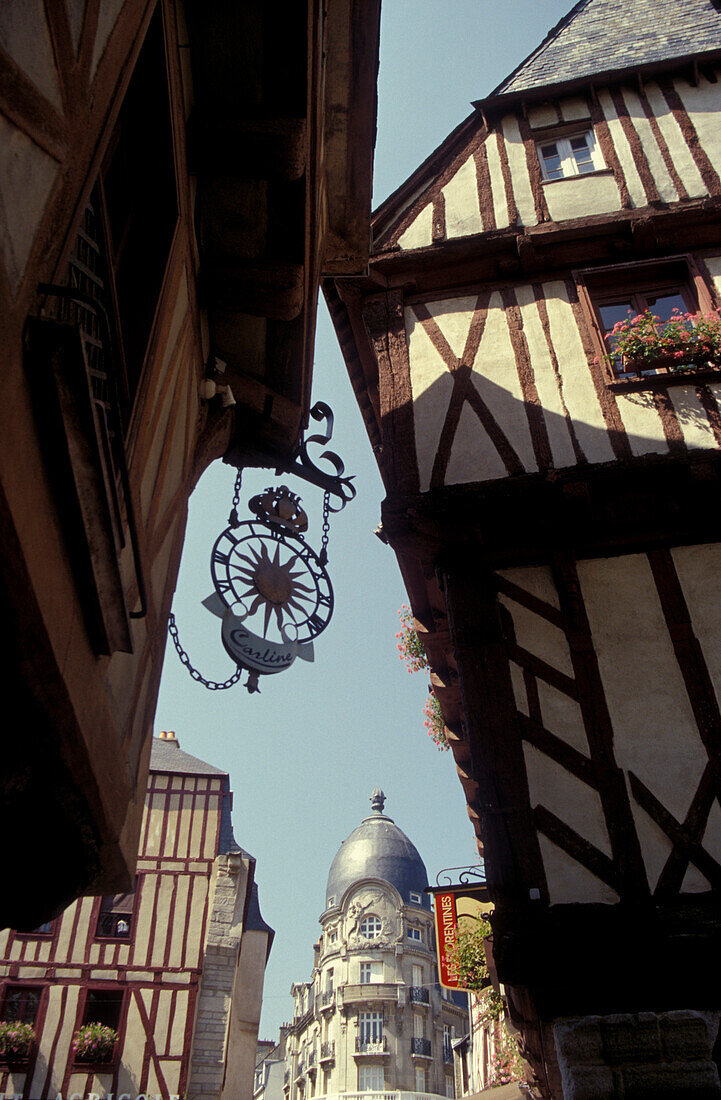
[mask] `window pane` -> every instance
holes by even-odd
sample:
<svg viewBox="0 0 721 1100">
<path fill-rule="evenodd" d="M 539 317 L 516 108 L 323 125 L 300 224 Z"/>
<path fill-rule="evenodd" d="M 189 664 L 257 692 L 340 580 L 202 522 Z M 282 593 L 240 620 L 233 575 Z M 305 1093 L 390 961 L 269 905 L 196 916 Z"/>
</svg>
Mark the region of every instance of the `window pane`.
<svg viewBox="0 0 721 1100">
<path fill-rule="evenodd" d="M 649 309 L 662 321 L 666 321 L 670 319 L 673 309 L 677 309 L 682 313 L 686 313 L 688 310 L 685 302 L 681 294 L 677 292 L 673 292 L 655 296 L 648 295 L 646 299 Z"/>
<path fill-rule="evenodd" d="M 582 174 L 591 171 L 595 169 L 592 158 L 592 139 L 590 134 L 576 135 L 570 139 L 570 146 L 576 165 L 578 172 Z"/>
<path fill-rule="evenodd" d="M 10 987 L 7 992 L 2 1015 L 4 1021 L 19 1021 L 25 1023 L 33 1024 L 37 1016 L 40 1000 L 40 990 L 18 987 Z"/>
<path fill-rule="evenodd" d="M 562 178 L 563 174 L 561 159 L 556 143 L 550 143 L 540 147 L 540 153 L 547 178 L 552 179 Z"/>
</svg>

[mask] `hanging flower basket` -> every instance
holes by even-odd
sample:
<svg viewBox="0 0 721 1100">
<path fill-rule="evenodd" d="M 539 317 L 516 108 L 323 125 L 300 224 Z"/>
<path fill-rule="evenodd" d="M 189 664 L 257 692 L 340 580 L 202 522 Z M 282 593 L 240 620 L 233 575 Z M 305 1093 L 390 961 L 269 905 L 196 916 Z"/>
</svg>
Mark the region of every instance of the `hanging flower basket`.
<svg viewBox="0 0 721 1100">
<path fill-rule="evenodd" d="M 617 378 L 631 374 L 642 375 L 651 372 L 676 372 L 721 366 L 721 311 L 717 310 L 704 314 L 682 313 L 674 308 L 670 320 L 663 322 L 649 310 L 635 316 L 629 311 L 627 320 L 617 322 L 604 336 L 610 351 L 603 356 Z"/>
<path fill-rule="evenodd" d="M 72 1045 L 76 1062 L 91 1063 L 107 1063 L 112 1059 L 118 1036 L 116 1031 L 111 1027 L 98 1023 L 88 1023 L 77 1030 L 73 1036 Z"/>
<path fill-rule="evenodd" d="M 32 1025 L 18 1021 L 1 1021 L 0 1026 L 0 1058 L 9 1061 L 16 1060 L 20 1061 L 27 1058 L 32 1044 L 35 1039 L 35 1033 Z"/>
</svg>

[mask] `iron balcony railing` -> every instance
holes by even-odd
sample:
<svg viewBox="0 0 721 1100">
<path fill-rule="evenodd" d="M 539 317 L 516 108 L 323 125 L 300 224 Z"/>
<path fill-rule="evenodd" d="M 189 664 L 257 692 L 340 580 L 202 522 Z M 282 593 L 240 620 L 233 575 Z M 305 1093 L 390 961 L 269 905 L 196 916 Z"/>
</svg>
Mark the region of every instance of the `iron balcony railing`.
<svg viewBox="0 0 721 1100">
<path fill-rule="evenodd" d="M 382 1036 L 380 1038 L 369 1040 L 357 1037 L 355 1043 L 355 1053 L 363 1055 L 380 1055 L 388 1053 L 388 1045 L 386 1037 Z"/>
<path fill-rule="evenodd" d="M 411 986 L 409 989 L 409 998 L 411 1003 L 428 1005 L 430 1002 L 430 996 L 429 991 L 426 987 L 418 986 Z"/>
<path fill-rule="evenodd" d="M 444 1043 L 443 1048 L 443 1059 L 444 1063 L 449 1064 L 453 1064 L 453 1050 L 452 1046 L 448 1043 Z"/>
<path fill-rule="evenodd" d="M 411 1039 L 411 1054 L 431 1058 L 431 1040 L 424 1038 L 419 1038 L 415 1037 Z"/>
<path fill-rule="evenodd" d="M 334 1059 L 334 1051 L 335 1045 L 334 1041 L 330 1041 L 321 1044 L 320 1053 L 320 1061 L 322 1062 Z"/>
<path fill-rule="evenodd" d="M 320 1010 L 330 1007 L 334 1004 L 335 992 L 334 990 L 328 990 L 320 994 L 319 1001 Z"/>
</svg>

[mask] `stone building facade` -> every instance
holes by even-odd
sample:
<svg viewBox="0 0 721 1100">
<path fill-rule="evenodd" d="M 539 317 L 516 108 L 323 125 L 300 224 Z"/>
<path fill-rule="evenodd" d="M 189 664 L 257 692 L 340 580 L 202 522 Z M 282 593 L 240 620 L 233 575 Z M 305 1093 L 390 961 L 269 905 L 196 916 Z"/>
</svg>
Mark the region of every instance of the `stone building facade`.
<svg viewBox="0 0 721 1100">
<path fill-rule="evenodd" d="M 28 933 L 0 932 L 0 1019 L 30 1022 L 36 1035 L 25 1058 L 0 1062 L 0 1093 L 28 1100 L 73 1096 L 191 1097 L 195 1100 L 234 1100 L 251 1097 L 265 966 L 274 934 L 259 913 L 254 859 L 234 842 L 231 821 L 231 792 L 227 773 L 180 750 L 174 734 L 154 738 L 134 889 L 126 894 L 83 898 L 73 903 L 57 918 Z M 98 1022 L 114 1028 L 118 1039 L 106 1058 L 82 1061 L 73 1050 L 73 1035 L 85 1024 Z"/>
<path fill-rule="evenodd" d="M 349 1097 L 370 1093 L 454 1097 L 452 1040 L 466 1028 L 467 1012 L 464 996 L 451 995 L 440 987 L 436 971 L 433 920 L 429 900 L 426 868 L 414 845 L 383 811 L 386 796 L 378 789 L 372 795 L 372 813 L 343 842 L 330 867 L 312 979 L 292 985 L 296 1009 L 287 1042 L 284 1086 L 285 1100 L 308 1100 L 312 1097 Z"/>
</svg>

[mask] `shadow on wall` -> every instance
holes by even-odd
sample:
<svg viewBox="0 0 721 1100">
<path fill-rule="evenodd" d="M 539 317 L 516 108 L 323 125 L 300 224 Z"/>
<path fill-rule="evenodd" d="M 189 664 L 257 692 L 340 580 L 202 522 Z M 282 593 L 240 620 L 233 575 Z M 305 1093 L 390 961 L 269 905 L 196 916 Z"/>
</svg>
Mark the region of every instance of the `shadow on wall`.
<svg viewBox="0 0 721 1100">
<path fill-rule="evenodd" d="M 524 356 L 514 354 L 512 339 L 518 342 L 502 310 L 488 311 L 482 336 L 473 347 L 473 323 L 467 317 L 476 299 L 453 300 L 444 311 L 444 303 L 433 303 L 433 319 L 408 323 L 413 399 L 412 415 L 408 407 L 397 414 L 411 444 L 411 418 L 418 464 L 421 491 L 442 486 L 483 482 L 506 477 L 651 456 L 676 457 L 700 450 L 718 451 L 721 443 L 721 383 L 701 379 L 658 389 L 658 376 L 649 376 L 650 389 L 615 392 L 609 387 L 603 368 L 584 355 L 577 329 L 567 330 L 569 355 L 550 353 L 547 344 L 530 365 Z"/>
</svg>

